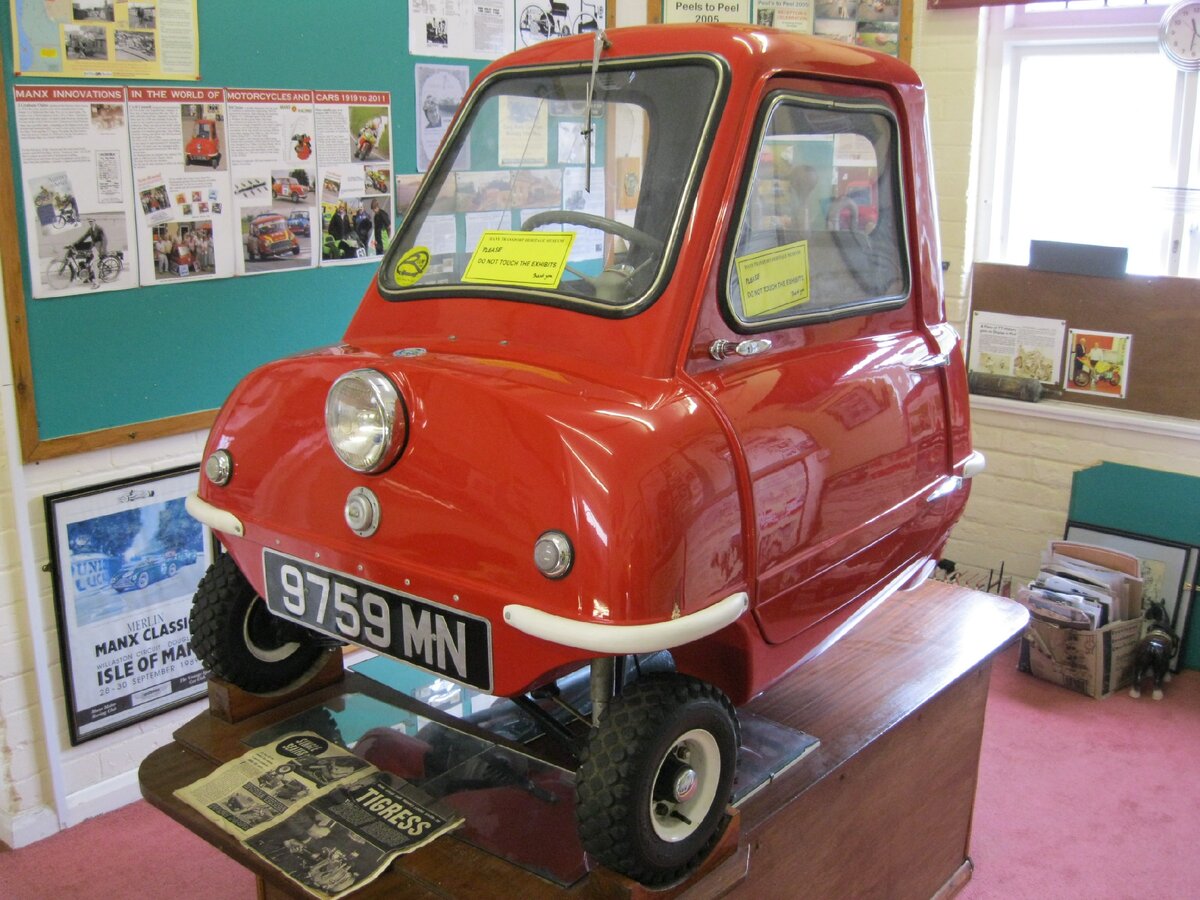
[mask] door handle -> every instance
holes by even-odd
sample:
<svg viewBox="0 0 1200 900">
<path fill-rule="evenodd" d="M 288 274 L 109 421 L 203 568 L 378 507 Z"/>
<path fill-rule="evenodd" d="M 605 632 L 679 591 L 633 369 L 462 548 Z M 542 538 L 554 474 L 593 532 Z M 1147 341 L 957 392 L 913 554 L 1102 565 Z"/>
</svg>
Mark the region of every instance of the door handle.
<svg viewBox="0 0 1200 900">
<path fill-rule="evenodd" d="M 731 355 L 747 357 L 759 354 L 771 348 L 772 342 L 767 339 L 744 340 L 739 342 L 719 339 L 710 344 L 709 353 L 712 358 L 719 361 Z"/>
<path fill-rule="evenodd" d="M 949 352 L 936 355 L 928 356 L 906 366 L 910 371 L 919 372 L 945 367 L 949 365 L 950 359 Z"/>
</svg>

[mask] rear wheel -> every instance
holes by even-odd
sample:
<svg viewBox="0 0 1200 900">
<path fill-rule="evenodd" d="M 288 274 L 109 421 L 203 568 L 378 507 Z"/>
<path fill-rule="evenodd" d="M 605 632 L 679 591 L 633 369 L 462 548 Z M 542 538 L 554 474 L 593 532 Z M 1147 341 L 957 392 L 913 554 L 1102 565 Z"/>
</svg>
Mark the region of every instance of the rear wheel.
<svg viewBox="0 0 1200 900">
<path fill-rule="evenodd" d="M 329 643 L 310 630 L 273 615 L 228 554 L 222 554 L 214 562 L 199 583 L 193 602 L 190 618 L 192 648 L 205 667 L 214 675 L 252 693 L 272 693 L 298 684 L 312 672 Z"/>
<path fill-rule="evenodd" d="M 115 280 L 120 273 L 122 266 L 122 259 L 112 254 L 103 257 L 100 262 L 99 269 L 99 274 L 101 281 L 108 282 Z"/>
<path fill-rule="evenodd" d="M 662 672 L 641 678 L 612 702 L 589 740 L 578 775 L 577 819 L 584 848 L 606 866 L 650 886 L 666 885 L 683 878 L 707 856 L 720 837 L 734 778 L 739 737 L 736 711 L 718 688 L 688 676 Z"/>
</svg>

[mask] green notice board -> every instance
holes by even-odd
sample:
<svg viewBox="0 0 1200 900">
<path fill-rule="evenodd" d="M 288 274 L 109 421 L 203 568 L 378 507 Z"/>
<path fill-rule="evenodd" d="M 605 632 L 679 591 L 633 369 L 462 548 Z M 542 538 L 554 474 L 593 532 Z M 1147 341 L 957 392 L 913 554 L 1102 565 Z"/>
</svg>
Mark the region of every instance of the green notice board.
<svg viewBox="0 0 1200 900">
<path fill-rule="evenodd" d="M 1200 478 L 1174 473 L 1106 462 L 1074 474 L 1069 513 L 1070 521 L 1105 529 L 1200 548 Z M 1196 592 L 1193 584 L 1192 607 L 1187 634 L 1180 636 L 1184 641 L 1182 660 L 1185 667 L 1200 669 L 1200 611 L 1196 607 Z"/>
<path fill-rule="evenodd" d="M 16 216 L 25 297 L 6 297 L 11 320 L 22 301 L 36 414 L 36 438 L 45 449 L 57 439 L 215 409 L 244 374 L 265 361 L 338 340 L 376 271 L 373 265 L 332 267 L 33 301 L 29 293 L 30 275 L 23 215 Z M 469 66 L 473 78 L 487 63 L 476 60 L 416 58 L 408 54 L 407 3 L 379 0 L 346 5 L 304 0 L 284 4 L 204 0 L 199 6 L 201 85 L 252 88 L 391 91 L 394 172 L 416 173 L 414 65 L 419 61 Z M 15 130 L 11 20 L 7 10 L 0 17 L 5 96 L 17 210 L 24 209 Z M 22 78 L 19 84 L 63 84 L 63 79 Z M 29 454 L 30 435 L 22 434 L 28 457 L 62 455 L 63 450 Z"/>
</svg>

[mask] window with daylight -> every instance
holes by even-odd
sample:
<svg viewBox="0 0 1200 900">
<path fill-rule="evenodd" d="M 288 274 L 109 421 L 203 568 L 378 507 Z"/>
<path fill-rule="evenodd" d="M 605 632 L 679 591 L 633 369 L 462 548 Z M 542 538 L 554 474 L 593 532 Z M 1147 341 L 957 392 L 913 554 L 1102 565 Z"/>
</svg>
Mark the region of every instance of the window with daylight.
<svg viewBox="0 0 1200 900">
<path fill-rule="evenodd" d="M 1126 247 L 1129 273 L 1200 277 L 1200 125 L 1197 121 L 1197 74 L 1180 72 L 1158 49 L 1158 26 L 1167 5 L 1069 2 L 989 9 L 978 222 L 977 259 L 1022 265 L 1027 263 L 1031 239 Z"/>
<path fill-rule="evenodd" d="M 729 313 L 740 329 L 750 331 L 866 313 L 905 302 L 908 286 L 896 121 L 890 109 L 876 101 L 778 91 L 767 100 L 755 156 L 756 164 L 739 207 L 735 245 L 726 267 L 725 298 Z"/>
</svg>

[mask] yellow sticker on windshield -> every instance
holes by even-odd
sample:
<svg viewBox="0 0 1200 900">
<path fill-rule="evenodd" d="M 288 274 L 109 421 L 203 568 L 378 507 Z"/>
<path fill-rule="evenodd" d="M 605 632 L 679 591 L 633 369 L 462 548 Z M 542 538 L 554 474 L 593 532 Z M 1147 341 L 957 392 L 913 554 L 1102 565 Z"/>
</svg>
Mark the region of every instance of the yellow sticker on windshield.
<svg viewBox="0 0 1200 900">
<path fill-rule="evenodd" d="M 402 255 L 395 265 L 393 276 L 395 282 L 398 287 L 405 287 L 410 286 L 420 280 L 428 268 L 430 261 L 430 254 L 427 248 L 418 246 L 411 249 Z"/>
<path fill-rule="evenodd" d="M 483 232 L 461 280 L 468 283 L 556 289 L 565 269 L 575 236 L 574 232 L 538 232 L 493 230 Z"/>
<path fill-rule="evenodd" d="M 808 241 L 800 241 L 737 258 L 735 264 L 744 314 L 748 319 L 780 312 L 809 302 L 810 296 Z"/>
</svg>

